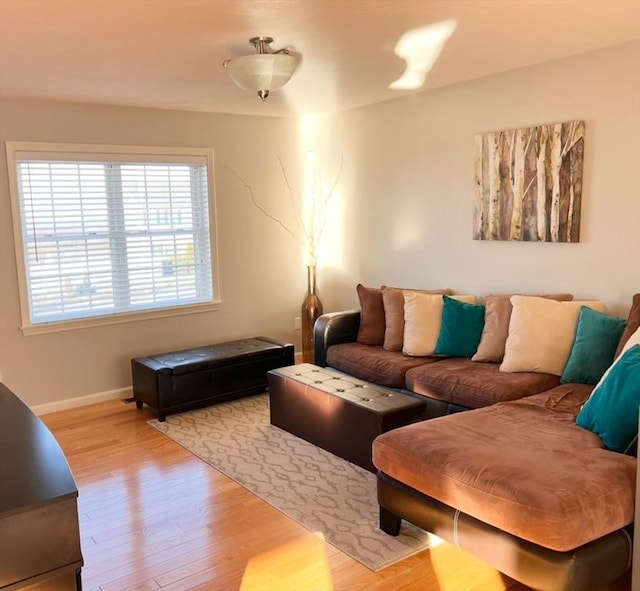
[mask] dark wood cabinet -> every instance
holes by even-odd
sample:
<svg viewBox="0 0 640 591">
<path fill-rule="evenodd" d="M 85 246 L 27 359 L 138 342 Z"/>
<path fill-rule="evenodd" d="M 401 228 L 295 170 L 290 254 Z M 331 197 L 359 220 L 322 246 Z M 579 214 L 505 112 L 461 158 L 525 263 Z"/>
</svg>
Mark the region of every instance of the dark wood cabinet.
<svg viewBox="0 0 640 591">
<path fill-rule="evenodd" d="M 20 589 L 58 591 L 80 591 L 82 559 L 80 544 L 77 505 L 78 490 L 64 454 L 50 431 L 28 407 L 4 385 L 0 383 L 0 589 L 4 591 Z"/>
</svg>

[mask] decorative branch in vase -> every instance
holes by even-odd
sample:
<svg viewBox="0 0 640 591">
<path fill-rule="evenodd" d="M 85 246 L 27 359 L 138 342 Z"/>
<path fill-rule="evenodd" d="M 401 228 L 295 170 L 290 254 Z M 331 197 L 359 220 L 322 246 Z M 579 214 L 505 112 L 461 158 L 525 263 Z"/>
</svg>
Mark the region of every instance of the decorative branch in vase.
<svg viewBox="0 0 640 591">
<path fill-rule="evenodd" d="M 246 189 L 253 206 L 266 217 L 279 226 L 301 244 L 305 254 L 307 273 L 307 292 L 304 297 L 301 308 L 301 338 L 303 362 L 314 362 L 313 330 L 316 319 L 323 313 L 323 306 L 317 292 L 316 275 L 318 253 L 321 239 L 326 226 L 328 205 L 342 173 L 344 156 L 341 156 L 338 170 L 334 181 L 329 190 L 324 192 L 315 165 L 309 175 L 307 211 L 303 211 L 299 204 L 303 199 L 294 192 L 282 159 L 277 157 L 288 192 L 296 224 L 294 230 L 280 219 L 267 211 L 257 200 L 252 187 L 231 167 L 225 166 Z M 308 155 L 308 162 L 313 163 L 314 155 L 311 151 Z"/>
</svg>

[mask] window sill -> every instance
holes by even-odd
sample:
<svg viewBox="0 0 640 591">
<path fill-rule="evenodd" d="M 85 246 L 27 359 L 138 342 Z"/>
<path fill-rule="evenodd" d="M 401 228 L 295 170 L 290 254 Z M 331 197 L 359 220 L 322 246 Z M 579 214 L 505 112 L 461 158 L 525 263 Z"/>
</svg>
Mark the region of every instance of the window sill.
<svg viewBox="0 0 640 591">
<path fill-rule="evenodd" d="M 208 302 L 209 303 L 158 309 L 138 312 L 122 313 L 75 320 L 55 322 L 44 324 L 22 326 L 21 330 L 24 336 L 31 336 L 106 326 L 148 320 L 194 314 L 213 311 L 218 311 L 221 301 Z"/>
</svg>

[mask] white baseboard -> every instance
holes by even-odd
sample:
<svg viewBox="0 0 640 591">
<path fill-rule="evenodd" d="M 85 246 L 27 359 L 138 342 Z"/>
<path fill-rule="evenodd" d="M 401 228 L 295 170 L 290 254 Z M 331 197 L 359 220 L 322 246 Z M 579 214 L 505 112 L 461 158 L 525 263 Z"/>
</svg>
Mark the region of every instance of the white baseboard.
<svg viewBox="0 0 640 591">
<path fill-rule="evenodd" d="M 87 395 L 29 407 L 37 416 L 84 406 L 113 399 L 124 399 L 132 396 L 132 387 L 126 387 Z M 296 364 L 302 363 L 302 353 L 295 353 L 294 359 Z"/>
<path fill-rule="evenodd" d="M 55 412 L 84 406 L 109 400 L 127 398 L 132 396 L 132 387 L 126 387 L 87 395 L 34 406 L 30 407 L 33 412 L 37 415 L 43 415 Z"/>
</svg>

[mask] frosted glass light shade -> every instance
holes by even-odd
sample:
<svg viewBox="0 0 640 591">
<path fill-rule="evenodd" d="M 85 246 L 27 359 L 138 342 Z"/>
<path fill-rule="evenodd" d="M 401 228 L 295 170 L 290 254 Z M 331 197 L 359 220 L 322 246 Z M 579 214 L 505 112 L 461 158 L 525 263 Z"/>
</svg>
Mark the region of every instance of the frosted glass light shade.
<svg viewBox="0 0 640 591">
<path fill-rule="evenodd" d="M 255 54 L 227 60 L 225 64 L 234 83 L 242 89 L 255 92 L 276 90 L 280 88 L 290 80 L 296 68 L 296 58 L 286 53 L 272 53 L 270 54 Z"/>
</svg>

